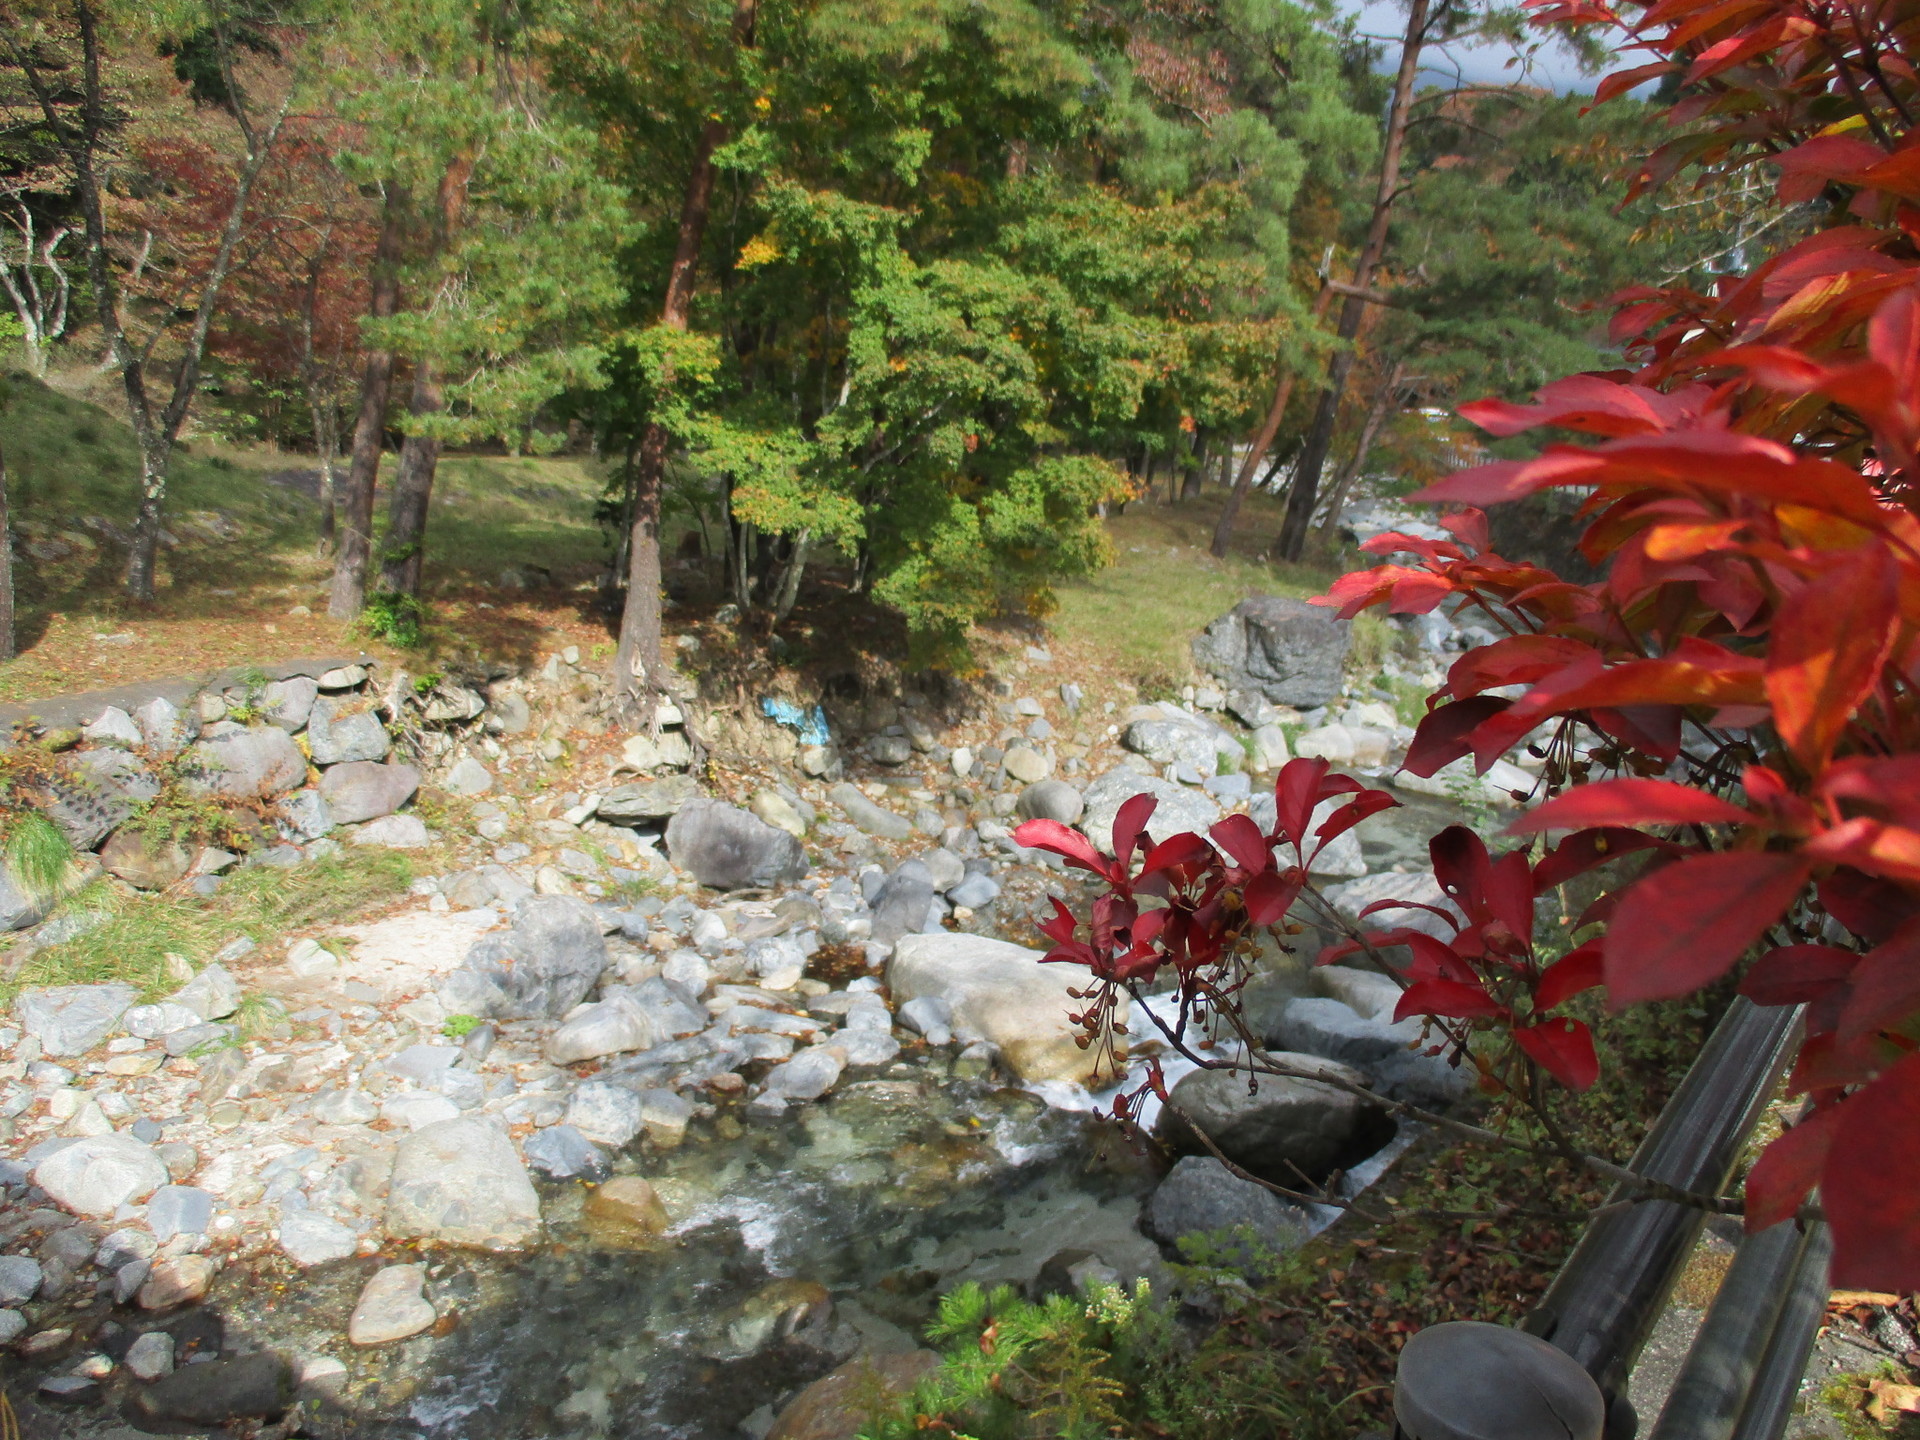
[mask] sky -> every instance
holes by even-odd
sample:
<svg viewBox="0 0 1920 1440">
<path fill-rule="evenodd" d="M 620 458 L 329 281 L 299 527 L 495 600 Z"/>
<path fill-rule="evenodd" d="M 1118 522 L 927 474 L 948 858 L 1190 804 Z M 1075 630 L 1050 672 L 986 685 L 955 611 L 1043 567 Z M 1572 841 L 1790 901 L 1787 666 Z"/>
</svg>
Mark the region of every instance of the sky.
<svg viewBox="0 0 1920 1440">
<path fill-rule="evenodd" d="M 1513 46 L 1502 44 L 1475 46 L 1460 43 L 1429 50 L 1423 59 L 1421 83 L 1510 83 L 1522 79 L 1558 91 L 1590 91 L 1599 77 L 1583 74 L 1570 52 L 1558 40 L 1549 42 L 1532 57 L 1531 71 L 1507 63 L 1517 55 Z M 1360 16 L 1360 29 L 1384 43 L 1381 69 L 1390 73 L 1397 65 L 1400 35 L 1404 33 L 1406 9 L 1394 0 L 1343 0 L 1342 9 Z"/>
</svg>

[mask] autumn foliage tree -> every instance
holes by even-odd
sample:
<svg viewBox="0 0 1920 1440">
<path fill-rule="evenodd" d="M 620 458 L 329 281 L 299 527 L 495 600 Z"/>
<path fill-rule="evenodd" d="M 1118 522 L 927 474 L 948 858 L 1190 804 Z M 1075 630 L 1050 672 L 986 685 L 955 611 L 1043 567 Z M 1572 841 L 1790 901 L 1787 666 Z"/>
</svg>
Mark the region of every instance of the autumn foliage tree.
<svg viewBox="0 0 1920 1440">
<path fill-rule="evenodd" d="M 1577 1088 L 1597 1073 L 1590 1037 L 1554 1012 L 1571 995 L 1602 985 L 1611 1008 L 1690 994 L 1733 975 L 1757 1004 L 1804 1006 L 1804 1038 L 1789 1082 L 1802 1115 L 1760 1155 L 1745 1184 L 1747 1224 L 1757 1230 L 1795 1215 L 1814 1192 L 1835 1235 L 1834 1282 L 1906 1291 L 1920 1282 L 1920 919 L 1920 218 L 1920 82 L 1910 8 L 1750 0 L 1663 0 L 1649 7 L 1538 0 L 1544 22 L 1614 28 L 1647 59 L 1604 82 L 1600 99 L 1656 78 L 1678 85 L 1670 138 L 1648 161 L 1634 189 L 1771 174 L 1781 205 L 1813 205 L 1819 228 L 1778 253 L 1698 287 L 1638 287 L 1620 296 L 1612 332 L 1637 367 L 1553 381 L 1529 405 L 1484 401 L 1461 412 L 1496 437 L 1548 432 L 1538 453 L 1456 472 L 1417 497 L 1451 507 L 1445 542 L 1387 534 L 1367 546 L 1389 563 L 1342 577 L 1325 599 L 1343 614 L 1465 608 L 1502 637 L 1459 658 L 1420 726 L 1406 768 L 1424 776 L 1469 757 L 1481 770 L 1522 742 L 1544 757 L 1543 802 L 1510 827 L 1516 847 L 1496 857 L 1460 834 L 1435 840 L 1436 874 L 1467 917 L 1451 945 L 1414 940 L 1403 1012 L 1506 1032 L 1541 1070 Z M 1111 886 L 1087 930 L 1057 916 L 1055 937 L 1112 986 L 1171 962 L 1198 1003 L 1224 974 L 1205 954 L 1283 909 L 1306 858 L 1288 851 L 1365 818 L 1357 798 L 1310 830 L 1305 799 L 1335 799 L 1323 780 L 1292 769 L 1282 777 L 1274 832 L 1243 825 L 1143 846 L 1139 863 L 1073 854 Z M 1583 554 L 1603 575 L 1586 585 L 1493 553 L 1482 508 L 1556 487 L 1584 496 Z M 1547 886 L 1585 869 L 1612 876 L 1607 892 L 1576 921 L 1577 949 L 1546 966 L 1532 948 L 1532 903 Z M 1023 827 L 1024 843 L 1068 842 Z M 1367 943 L 1408 943 L 1388 928 Z"/>
</svg>

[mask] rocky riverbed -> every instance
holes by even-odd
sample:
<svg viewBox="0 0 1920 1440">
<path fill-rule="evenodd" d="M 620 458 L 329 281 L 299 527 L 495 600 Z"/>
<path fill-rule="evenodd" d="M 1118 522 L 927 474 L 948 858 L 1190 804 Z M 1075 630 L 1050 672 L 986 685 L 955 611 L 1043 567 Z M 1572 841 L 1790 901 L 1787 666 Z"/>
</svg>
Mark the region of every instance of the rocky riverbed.
<svg viewBox="0 0 1920 1440">
<path fill-rule="evenodd" d="M 1091 1091 L 1109 1083 L 1073 1040 L 1071 975 L 1025 946 L 1049 894 L 1076 894 L 1072 877 L 1010 838 L 1021 816 L 1051 815 L 1104 842 L 1116 807 L 1142 789 L 1161 796 L 1160 831 L 1272 806 L 1260 780 L 1297 748 L 1379 774 L 1409 738 L 1380 700 L 1337 694 L 1305 711 L 1275 701 L 1266 611 L 1240 620 L 1238 687 L 1137 707 L 1087 697 L 1074 682 L 1020 692 L 1050 662 L 1031 650 L 1011 693 L 957 719 L 904 696 L 824 742 L 769 712 L 758 757 L 697 781 L 683 713 L 627 737 L 565 706 L 584 688 L 576 656 L 492 694 L 338 707 L 318 745 L 341 742 L 317 784 L 278 802 L 277 830 L 244 863 L 324 865 L 341 843 L 406 847 L 431 862 L 406 901 L 373 916 L 178 959 L 175 989 L 142 995 L 123 983 L 28 987 L 0 1031 L 0 1337 L 34 1387 L 25 1405 L 51 1427 L 163 1429 L 301 1411 L 309 1433 L 397 1436 L 781 1435 L 775 1415 L 796 1389 L 855 1355 L 910 1354 L 937 1294 L 967 1279 L 1037 1286 L 1155 1277 L 1179 1236 L 1246 1222 L 1286 1243 L 1323 1222 L 1191 1153 L 1166 1174 L 1093 1120 Z M 1418 1027 L 1391 1023 L 1392 982 L 1275 953 L 1248 998 L 1267 1044 L 1427 1105 L 1459 1100 L 1458 1074 L 1409 1051 Z M 1392 1154 L 1396 1129 L 1380 1108 L 1312 1080 L 1238 1089 L 1172 1068 L 1180 1099 L 1242 1164 L 1323 1175 Z M 1406 805 L 1325 851 L 1320 880 L 1349 915 L 1377 898 L 1437 899 L 1423 844 L 1459 814 L 1456 787 L 1409 788 Z M 443 804 L 433 830 L 399 798 L 354 822 L 298 799 L 400 770 L 391 732 L 405 734 Z M 174 742 L 268 751 L 232 704 L 182 722 Z M 120 745 L 129 774 L 146 764 L 151 715 L 94 717 L 82 756 Z M 87 913 L 71 905 L 15 943 L 52 954 Z M 167 884 L 218 894 L 218 868 L 204 853 L 182 856 Z M 1512 801 L 1498 783 L 1466 797 L 1482 808 Z M 1197 1146 L 1162 1126 L 1174 1155 Z"/>
</svg>

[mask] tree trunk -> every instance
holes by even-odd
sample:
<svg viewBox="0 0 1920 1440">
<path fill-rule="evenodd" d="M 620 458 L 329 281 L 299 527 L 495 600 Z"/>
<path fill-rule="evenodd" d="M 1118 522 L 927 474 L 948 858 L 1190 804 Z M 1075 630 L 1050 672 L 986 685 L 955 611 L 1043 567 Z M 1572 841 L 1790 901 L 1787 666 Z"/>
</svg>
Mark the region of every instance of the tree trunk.
<svg viewBox="0 0 1920 1440">
<path fill-rule="evenodd" d="M 328 613 L 334 618 L 348 621 L 358 615 L 364 603 L 369 561 L 376 481 L 385 431 L 394 360 L 393 350 L 383 345 L 367 349 L 346 485 L 342 499 L 337 548 Z M 399 298 L 399 266 L 405 239 L 408 191 L 391 181 L 387 186 L 371 279 L 370 319 L 385 320 L 396 314 Z"/>
<path fill-rule="evenodd" d="M 420 588 L 423 548 L 432 488 L 442 441 L 412 432 L 404 440 L 391 493 L 388 526 L 383 545 L 378 589 L 417 598 Z M 443 407 L 443 394 L 432 363 L 423 359 L 415 362 L 410 411 L 415 420 L 438 413 Z"/>
<path fill-rule="evenodd" d="M 619 707 L 630 715 L 655 713 L 651 698 L 666 691 L 667 672 L 662 653 L 659 536 L 660 502 L 670 436 L 658 422 L 649 422 L 643 434 L 636 468 L 634 513 L 630 532 L 628 585 L 614 665 L 614 688 Z M 683 196 L 673 260 L 662 306 L 661 325 L 680 332 L 688 328 L 695 275 L 715 180 L 714 151 L 728 138 L 727 122 L 715 117 L 704 125 L 697 140 Z M 757 0 L 736 0 L 732 28 L 735 45 L 751 49 Z"/>
<path fill-rule="evenodd" d="M 772 612 L 771 623 L 776 627 L 788 618 L 795 606 L 803 573 L 809 557 L 812 544 L 811 530 L 803 527 L 794 538 L 792 550 L 784 569 Z"/>
<path fill-rule="evenodd" d="M 1354 360 L 1352 342 L 1357 335 L 1367 298 L 1353 291 L 1366 291 L 1384 254 L 1393 204 L 1398 196 L 1401 159 L 1415 79 L 1426 30 L 1429 0 L 1411 0 L 1388 123 L 1378 189 L 1368 234 L 1341 309 L 1337 335 L 1342 345 L 1329 360 L 1328 374 L 1295 474 L 1287 509 L 1276 547 L 1280 558 L 1294 563 L 1301 558 L 1317 499 L 1319 479 L 1330 445 L 1342 393 Z"/>
<path fill-rule="evenodd" d="M 0 661 L 13 659 L 16 655 L 15 597 L 12 561 L 12 542 L 8 501 L 8 479 L 4 457 L 0 454 Z"/>
<path fill-rule="evenodd" d="M 1201 493 L 1206 472 L 1210 459 L 1208 451 L 1208 433 L 1202 430 L 1195 433 L 1192 463 L 1183 476 L 1179 498 L 1184 501 L 1197 499 Z"/>
<path fill-rule="evenodd" d="M 1270 448 L 1282 422 L 1296 379 L 1295 371 L 1288 369 L 1279 376 L 1268 412 L 1259 430 L 1250 442 L 1248 451 L 1218 521 L 1210 549 L 1213 557 L 1225 559 L 1241 507 L 1251 488 L 1260 463 Z M 1311 312 L 1316 323 L 1323 317 L 1333 292 L 1324 282 Z"/>
<path fill-rule="evenodd" d="M 1362 427 L 1353 456 L 1340 473 L 1329 495 L 1326 516 L 1318 529 L 1322 536 L 1330 536 L 1337 528 L 1339 515 L 1349 491 L 1362 472 L 1367 457 L 1387 416 L 1398 397 L 1406 367 L 1403 361 L 1396 363 L 1386 382 L 1376 394 Z"/>
</svg>

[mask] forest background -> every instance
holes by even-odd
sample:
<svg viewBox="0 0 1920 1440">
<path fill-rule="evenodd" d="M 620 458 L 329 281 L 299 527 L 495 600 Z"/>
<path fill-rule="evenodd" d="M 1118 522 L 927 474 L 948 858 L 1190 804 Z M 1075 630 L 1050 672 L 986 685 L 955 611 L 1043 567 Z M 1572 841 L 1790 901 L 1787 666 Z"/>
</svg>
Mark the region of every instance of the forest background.
<svg viewBox="0 0 1920 1440">
<path fill-rule="evenodd" d="M 1332 8 L 1267 0 L 1164 0 L 1106 5 L 991 3 L 403 3 L 372 16 L 313 0 L 151 7 L 64 0 L 0 14 L 0 274 L 12 306 L 16 416 L 47 410 L 46 381 L 127 418 L 124 523 L 101 519 L 86 576 L 93 610 L 153 615 L 186 600 L 169 545 L 169 486 L 220 444 L 312 459 L 315 540 L 332 564 L 327 610 L 383 639 L 418 642 L 439 584 L 435 539 L 460 525 L 457 492 L 435 483 L 443 456 L 573 454 L 593 465 L 607 554 L 594 599 L 634 691 L 671 681 L 660 654 L 663 527 L 698 534 L 748 632 L 777 647 L 798 601 L 825 592 L 896 619 L 913 661 L 964 665 L 971 626 L 1005 613 L 1045 616 L 1058 583 L 1112 559 L 1105 520 L 1129 505 L 1217 498 L 1216 555 L 1226 554 L 1244 497 L 1288 493 L 1286 527 L 1261 548 L 1325 573 L 1352 487 L 1405 492 L 1483 452 L 1450 412 L 1460 398 L 1524 396 L 1555 375 L 1611 364 L 1601 301 L 1628 282 L 1703 276 L 1794 220 L 1751 189 L 1726 184 L 1618 204 L 1624 178 L 1666 131 L 1656 103 L 1559 95 L 1525 84 L 1431 86 L 1417 64 L 1449 38 L 1521 33 L 1512 13 L 1423 0 L 1408 13 L 1398 76 L 1380 73 L 1381 49 Z M 29 552 L 16 581 L 28 641 L 81 590 Z M 62 497 L 27 485 L 14 518 Z M 46 438 L 15 425 L 15 447 L 46 449 Z M 1549 515 L 1514 522 L 1552 537 Z"/>
</svg>

